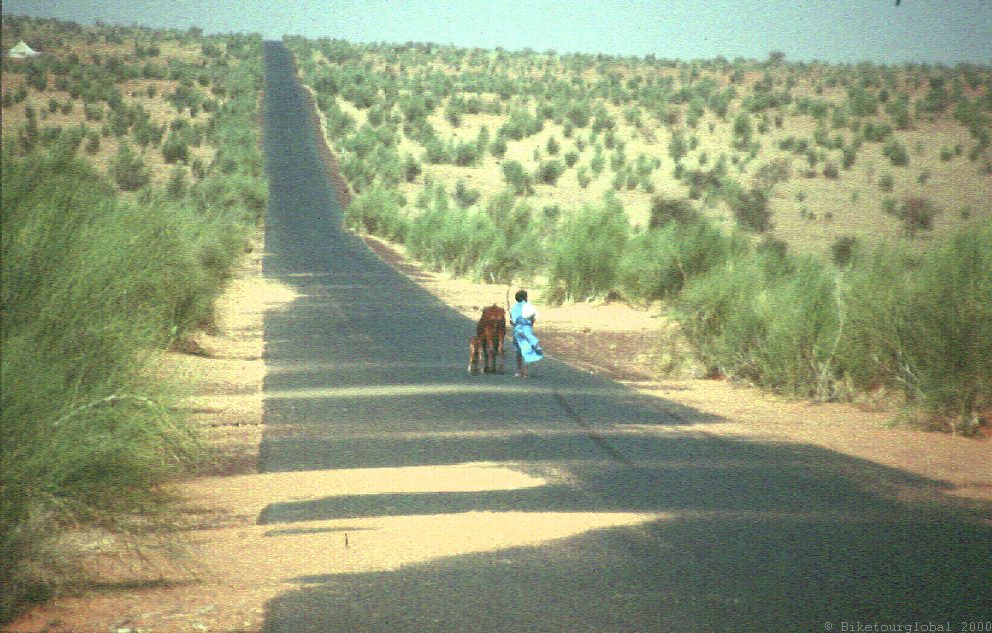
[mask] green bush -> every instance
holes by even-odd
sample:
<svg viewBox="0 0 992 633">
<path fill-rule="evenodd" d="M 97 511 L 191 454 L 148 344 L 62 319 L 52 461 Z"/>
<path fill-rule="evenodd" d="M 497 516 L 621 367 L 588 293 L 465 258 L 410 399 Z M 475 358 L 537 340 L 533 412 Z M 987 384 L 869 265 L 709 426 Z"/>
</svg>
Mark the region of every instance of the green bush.
<svg viewBox="0 0 992 633">
<path fill-rule="evenodd" d="M 244 228 L 219 205 L 208 214 L 198 204 L 174 204 L 155 194 L 129 205 L 116 201 L 112 184 L 86 164 L 56 151 L 50 156 L 33 155 L 22 162 L 5 153 L 3 160 L 2 241 L 2 403 L 4 477 L 0 487 L 0 561 L 0 617 L 6 617 L 39 565 L 37 547 L 63 523 L 96 521 L 112 526 L 122 513 L 152 511 L 158 485 L 187 465 L 196 454 L 194 436 L 178 416 L 167 384 L 146 371 L 152 347 L 160 347 L 211 320 L 213 301 L 244 241 Z"/>
<path fill-rule="evenodd" d="M 565 167 L 560 160 L 550 160 L 540 164 L 537 171 L 537 178 L 543 183 L 551 185 L 556 185 L 558 178 L 565 172 Z"/>
<path fill-rule="evenodd" d="M 735 119 L 733 128 L 734 142 L 734 147 L 742 151 L 747 149 L 751 144 L 753 132 L 753 127 L 750 116 L 745 112 L 741 112 Z"/>
<path fill-rule="evenodd" d="M 422 175 L 422 167 L 415 157 L 410 154 L 405 154 L 403 160 L 402 167 L 404 179 L 408 182 L 414 182 L 418 176 Z"/>
<path fill-rule="evenodd" d="M 840 236 L 831 244 L 831 259 L 837 266 L 846 266 L 851 263 L 858 243 L 857 238 L 850 236 Z"/>
<path fill-rule="evenodd" d="M 454 198 L 459 207 L 465 208 L 472 207 L 479 199 L 482 193 L 477 189 L 471 189 L 466 186 L 464 180 L 457 180 Z"/>
<path fill-rule="evenodd" d="M 895 166 L 906 166 L 909 162 L 909 155 L 904 145 L 893 138 L 889 140 L 883 148 L 883 154 L 890 159 L 891 163 Z"/>
<path fill-rule="evenodd" d="M 84 113 L 87 121 L 101 121 L 104 116 L 104 106 L 97 103 L 88 103 L 84 105 Z"/>
<path fill-rule="evenodd" d="M 842 150 L 842 167 L 845 169 L 851 169 L 856 162 L 857 154 L 859 148 L 857 144 L 853 144 L 844 147 Z"/>
<path fill-rule="evenodd" d="M 161 147 L 163 159 L 167 164 L 172 164 L 180 162 L 188 163 L 190 156 L 188 141 L 183 134 L 173 131 L 166 138 Z"/>
<path fill-rule="evenodd" d="M 405 241 L 409 228 L 409 223 L 400 208 L 394 190 L 376 185 L 363 191 L 354 198 L 348 206 L 345 212 L 345 224 L 350 228 L 363 230 L 368 233 L 390 240 L 402 243 Z"/>
<path fill-rule="evenodd" d="M 110 168 L 110 172 L 121 191 L 134 191 L 143 187 L 150 182 L 150 172 L 139 155 L 135 154 L 129 143 L 125 141 L 120 144 L 115 159 Z"/>
<path fill-rule="evenodd" d="M 771 215 L 771 210 L 769 209 L 767 196 L 761 189 L 754 189 L 748 192 L 739 192 L 734 198 L 731 204 L 736 223 L 743 228 L 758 233 L 766 232 L 772 228 Z"/>
<path fill-rule="evenodd" d="M 182 166 L 176 165 L 173 170 L 166 188 L 166 191 L 169 197 L 174 200 L 180 200 L 186 196 L 189 187 L 186 174 L 186 169 Z"/>
<path fill-rule="evenodd" d="M 453 161 L 456 165 L 463 166 L 470 166 L 474 165 L 478 162 L 481 153 L 478 144 L 474 141 L 464 141 L 456 144 L 453 149 Z"/>
<path fill-rule="evenodd" d="M 670 198 L 663 196 L 655 196 L 651 202 L 648 228 L 660 228 L 674 221 L 684 224 L 693 224 L 700 219 L 699 213 L 688 200 Z"/>
<path fill-rule="evenodd" d="M 527 195 L 532 193 L 531 179 L 519 162 L 512 160 L 503 161 L 502 170 L 504 179 L 513 189 L 517 195 Z"/>
<path fill-rule="evenodd" d="M 795 259 L 773 252 L 755 253 L 733 259 L 690 282 L 677 299 L 677 310 L 683 330 L 711 371 L 781 392 L 806 397 L 826 398 L 833 394 L 839 373 L 836 361 L 836 350 L 841 330 L 835 279 L 814 259 Z"/>
<path fill-rule="evenodd" d="M 590 168 L 595 175 L 597 176 L 601 174 L 605 167 L 605 160 L 602 155 L 601 151 L 597 151 L 594 155 L 590 162 Z M 599 146 L 597 146 L 597 150 L 599 150 Z"/>
<path fill-rule="evenodd" d="M 674 219 L 631 238 L 626 247 L 620 264 L 619 285 L 624 295 L 631 298 L 649 301 L 669 298 L 679 293 L 689 281 L 706 273 L 714 267 L 722 265 L 730 256 L 744 247 L 744 243 L 735 237 L 727 236 L 723 231 L 700 219 L 689 219 L 685 221 Z"/>
<path fill-rule="evenodd" d="M 478 269 L 496 241 L 499 234 L 496 226 L 488 216 L 476 209 L 447 208 L 443 205 L 435 205 L 411 221 L 408 243 L 411 253 L 418 259 L 426 263 L 436 270 L 444 270 L 456 275 L 467 275 Z"/>
<path fill-rule="evenodd" d="M 543 120 L 533 116 L 527 111 L 517 109 L 511 111 L 505 122 L 499 129 L 497 133 L 499 137 L 507 138 L 515 140 L 519 140 L 537 133 L 543 129 Z"/>
<path fill-rule="evenodd" d="M 849 275 L 845 296 L 848 314 L 845 340 L 840 352 L 844 365 L 856 386 L 865 389 L 882 385 L 900 390 L 947 423 L 951 431 L 973 432 L 977 412 L 992 405 L 992 273 L 992 253 L 988 247 L 992 240 L 992 224 L 962 230 L 927 251 L 923 257 L 882 245 L 859 259 Z"/>
<path fill-rule="evenodd" d="M 506 139 L 502 136 L 497 136 L 495 140 L 490 145 L 490 151 L 494 157 L 501 158 L 506 155 L 507 148 Z"/>
<path fill-rule="evenodd" d="M 682 132 L 678 130 L 672 131 L 672 135 L 668 147 L 669 154 L 673 161 L 677 163 L 688 153 L 688 145 Z"/>
<path fill-rule="evenodd" d="M 452 148 L 438 137 L 432 137 L 424 143 L 425 152 L 423 158 L 424 161 L 430 164 L 440 164 L 453 162 Z"/>
<path fill-rule="evenodd" d="M 587 188 L 591 181 L 587 168 L 583 166 L 578 169 L 576 173 L 577 181 L 580 187 L 584 189 Z"/>
<path fill-rule="evenodd" d="M 862 128 L 862 135 L 865 140 L 871 142 L 880 142 L 885 140 L 892 135 L 892 128 L 889 124 L 867 121 Z"/>
<path fill-rule="evenodd" d="M 545 237 L 554 225 L 560 212 L 557 208 L 550 210 L 546 208 L 543 221 L 536 221 L 533 209 L 525 202 L 517 202 L 512 192 L 506 191 L 489 199 L 485 211 L 498 233 L 477 268 L 478 277 L 491 283 L 511 283 L 515 280 L 526 280 L 531 278 L 546 265 L 545 248 Z"/>
<path fill-rule="evenodd" d="M 549 269 L 549 285 L 562 287 L 566 299 L 581 300 L 604 296 L 616 287 L 620 259 L 629 236 L 629 223 L 622 206 L 615 199 L 608 197 L 600 206 L 584 206 L 582 210 L 566 218 L 551 247 Z"/>
<path fill-rule="evenodd" d="M 592 115 L 590 105 L 588 101 L 572 101 L 567 107 L 565 115 L 568 119 L 575 127 L 582 128 L 588 126 Z"/>
<path fill-rule="evenodd" d="M 941 211 L 933 202 L 923 196 L 910 196 L 905 199 L 896 211 L 896 216 L 902 221 L 905 233 L 914 238 L 919 231 L 927 231 L 932 228 L 933 220 Z"/>
</svg>

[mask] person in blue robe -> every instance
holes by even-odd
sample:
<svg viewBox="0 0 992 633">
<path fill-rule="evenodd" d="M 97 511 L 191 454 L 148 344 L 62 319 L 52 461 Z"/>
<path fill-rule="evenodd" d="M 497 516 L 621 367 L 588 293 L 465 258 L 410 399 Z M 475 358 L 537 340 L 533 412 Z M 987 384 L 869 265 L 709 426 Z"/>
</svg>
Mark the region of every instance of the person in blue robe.
<svg viewBox="0 0 992 633">
<path fill-rule="evenodd" d="M 517 365 L 517 377 L 528 377 L 528 365 L 542 359 L 544 355 L 538 339 L 534 333 L 533 327 L 537 317 L 537 310 L 528 301 L 528 295 L 526 290 L 521 289 L 515 295 L 516 304 L 510 308 L 510 321 L 513 328 L 513 340 L 516 351 Z"/>
</svg>

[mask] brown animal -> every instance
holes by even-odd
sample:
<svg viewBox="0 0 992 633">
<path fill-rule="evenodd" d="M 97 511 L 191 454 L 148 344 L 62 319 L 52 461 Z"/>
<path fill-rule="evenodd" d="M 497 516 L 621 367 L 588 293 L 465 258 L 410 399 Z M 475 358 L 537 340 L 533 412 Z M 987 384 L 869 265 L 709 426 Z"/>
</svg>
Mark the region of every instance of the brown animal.
<svg viewBox="0 0 992 633">
<path fill-rule="evenodd" d="M 468 369 L 469 373 L 477 373 L 481 371 L 503 373 L 505 360 L 504 341 L 506 331 L 505 310 L 496 304 L 484 308 L 476 327 L 476 335 L 469 339 L 469 362 Z"/>
</svg>

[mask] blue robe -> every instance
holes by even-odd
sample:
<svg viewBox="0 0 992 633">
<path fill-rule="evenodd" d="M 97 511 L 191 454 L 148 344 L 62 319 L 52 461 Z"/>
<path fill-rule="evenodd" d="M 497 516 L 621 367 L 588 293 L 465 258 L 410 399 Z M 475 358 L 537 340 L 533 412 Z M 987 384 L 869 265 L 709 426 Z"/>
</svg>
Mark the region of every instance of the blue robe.
<svg viewBox="0 0 992 633">
<path fill-rule="evenodd" d="M 510 320 L 513 326 L 513 338 L 515 347 L 525 363 L 532 363 L 541 360 L 544 355 L 537 338 L 534 333 L 531 320 L 521 316 L 523 306 L 526 302 L 519 302 L 510 309 Z"/>
</svg>

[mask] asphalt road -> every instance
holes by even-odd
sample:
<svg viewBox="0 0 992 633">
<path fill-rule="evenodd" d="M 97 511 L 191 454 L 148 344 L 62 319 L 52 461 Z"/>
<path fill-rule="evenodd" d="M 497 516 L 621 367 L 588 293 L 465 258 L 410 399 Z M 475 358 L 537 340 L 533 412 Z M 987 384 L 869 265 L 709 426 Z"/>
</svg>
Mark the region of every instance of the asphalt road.
<svg viewBox="0 0 992 633">
<path fill-rule="evenodd" d="M 489 512 L 638 512 L 668 516 L 639 525 L 597 530 L 533 546 L 442 558 L 386 571 L 295 578 L 301 587 L 269 601 L 266 632 L 466 632 L 841 631 L 857 625 L 951 624 L 992 619 L 992 529 L 964 510 L 903 502 L 878 490 L 930 490 L 942 484 L 811 446 L 726 439 L 681 428 L 714 421 L 701 413 L 644 397 L 550 359 L 535 365 L 533 379 L 466 375 L 466 341 L 473 325 L 385 264 L 342 227 L 342 213 L 319 160 L 306 103 L 294 77 L 290 55 L 280 43 L 266 43 L 265 149 L 270 186 L 264 267 L 266 276 L 296 288 L 301 298 L 266 317 L 266 425 L 260 463 L 264 472 L 457 464 L 482 461 L 568 473 L 557 483 L 522 490 L 366 495 L 274 504 L 263 511 L 258 522 L 289 527 L 298 521 Z M 631 433 L 632 424 L 653 432 Z"/>
</svg>

